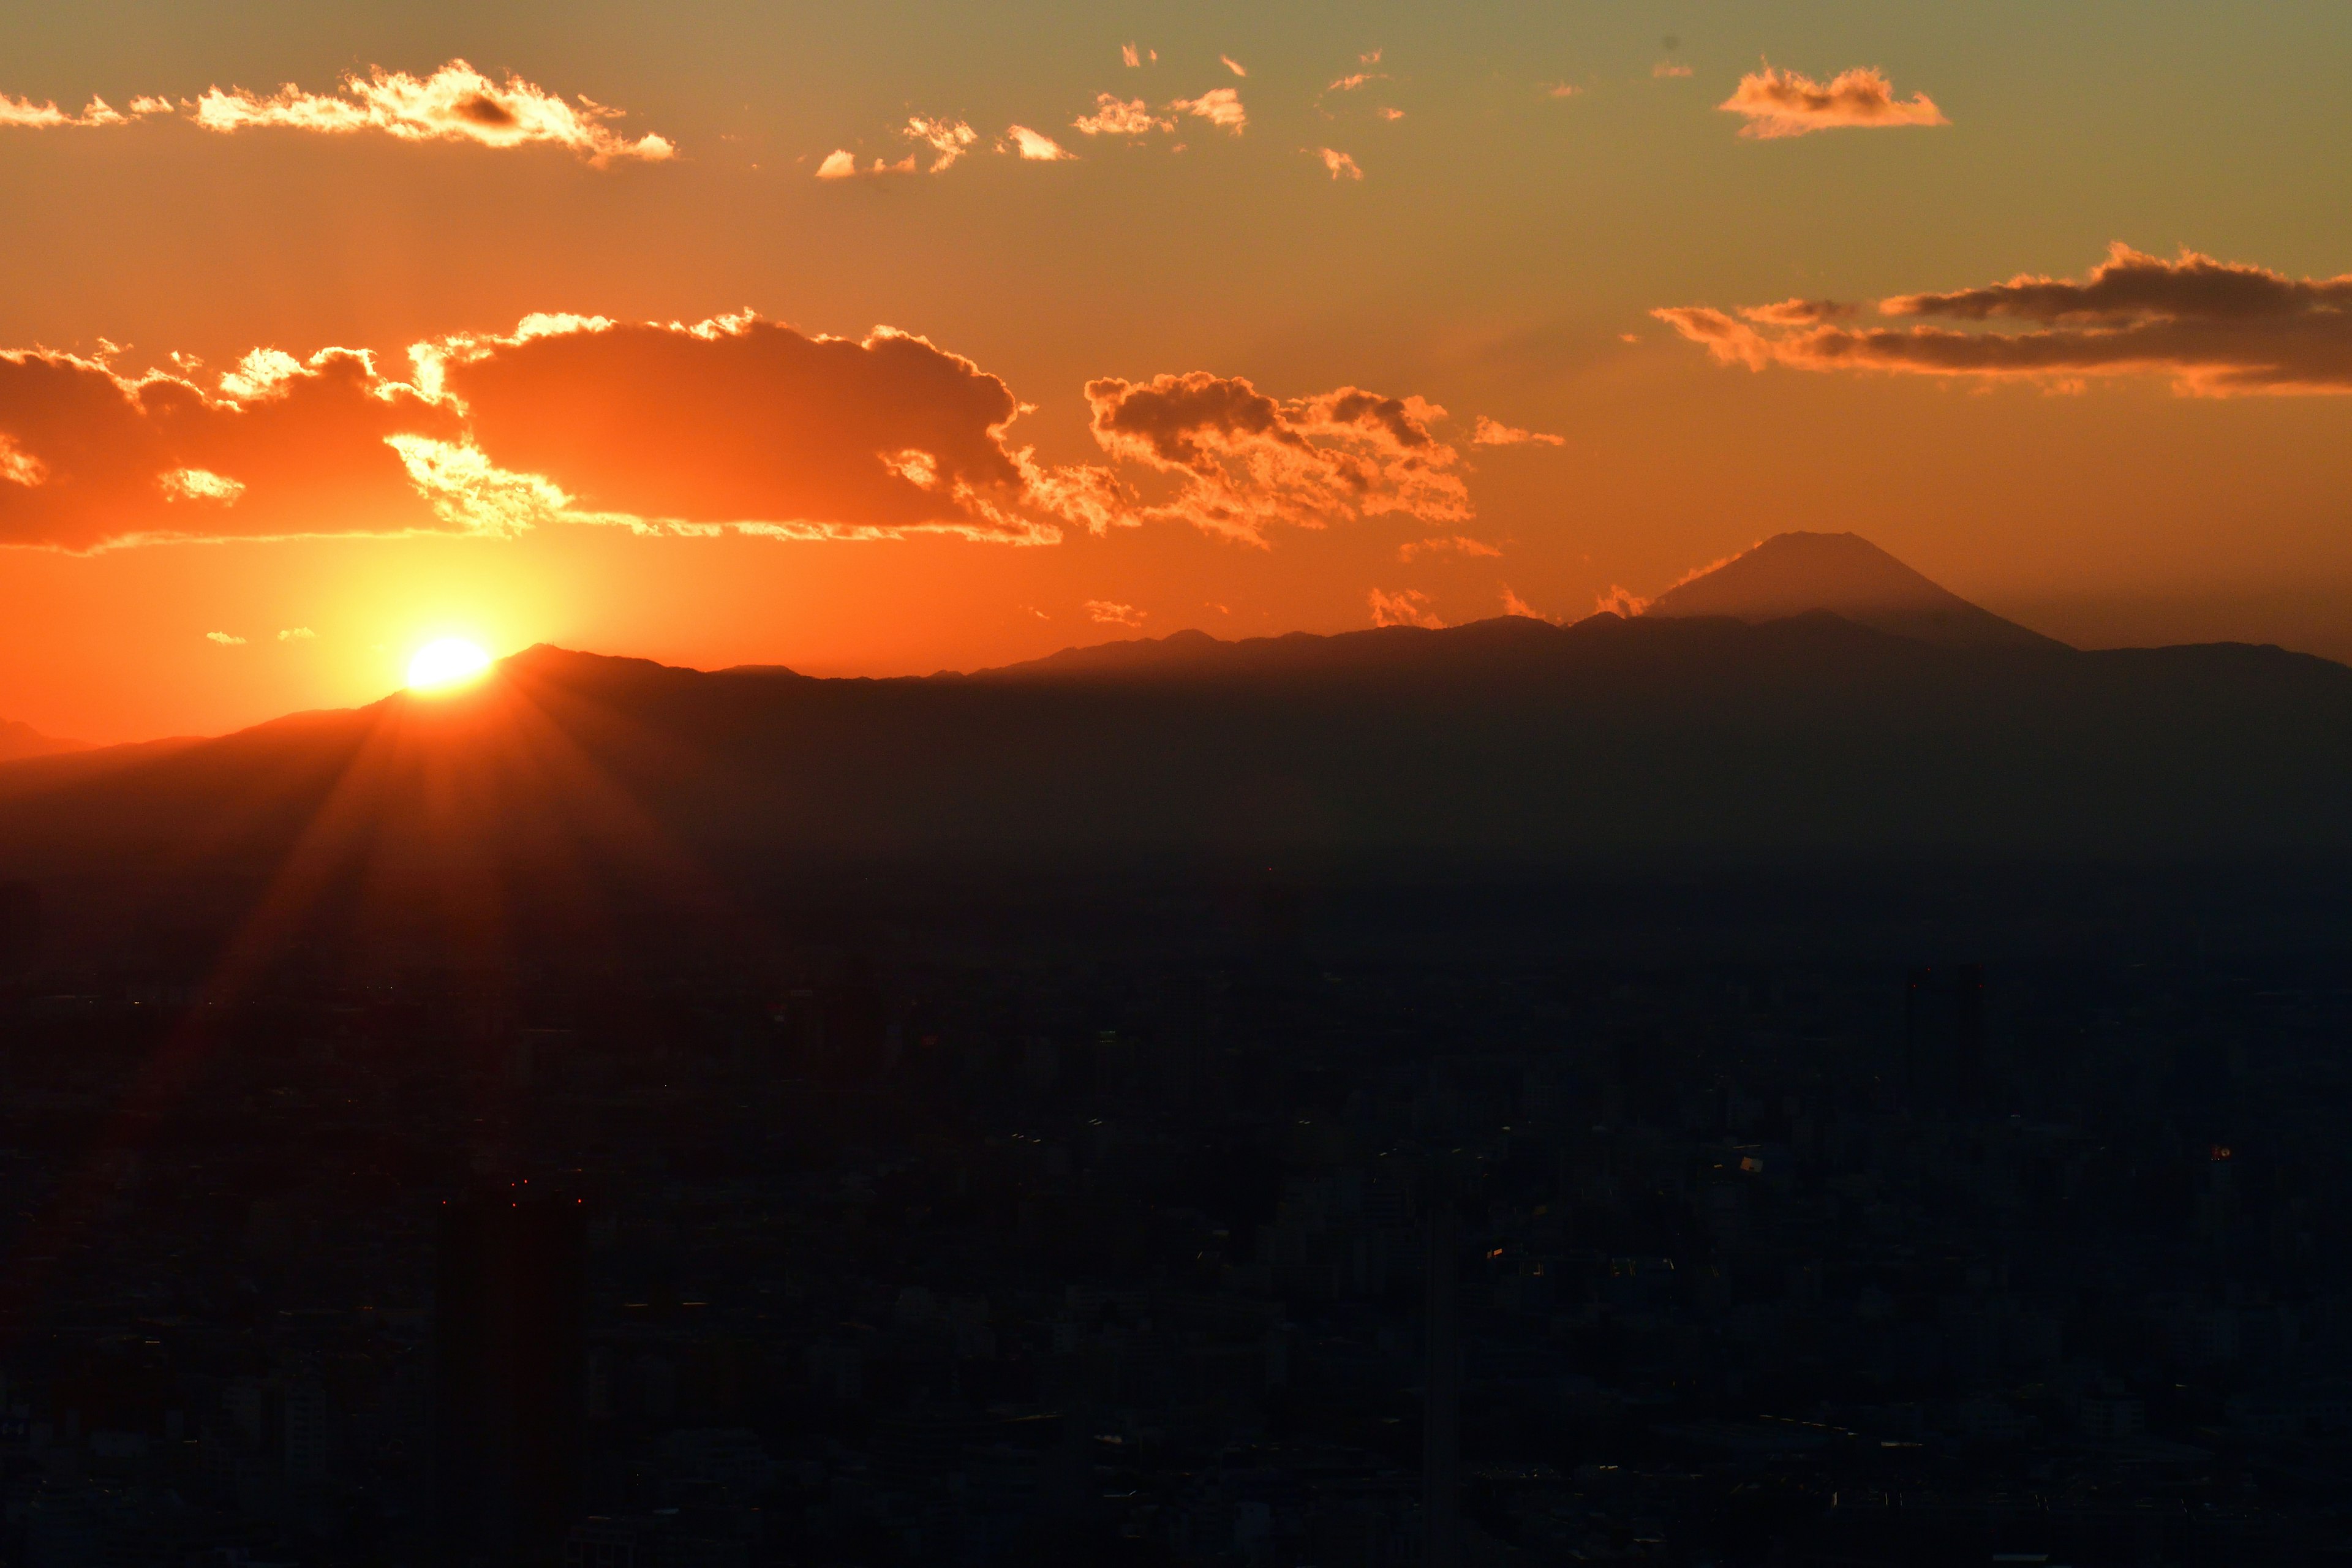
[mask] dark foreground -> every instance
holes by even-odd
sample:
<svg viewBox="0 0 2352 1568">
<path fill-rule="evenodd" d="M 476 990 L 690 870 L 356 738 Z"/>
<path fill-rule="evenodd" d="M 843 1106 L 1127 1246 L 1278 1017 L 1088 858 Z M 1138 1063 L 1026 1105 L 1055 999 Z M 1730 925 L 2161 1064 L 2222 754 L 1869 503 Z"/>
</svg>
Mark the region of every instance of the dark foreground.
<svg viewBox="0 0 2352 1568">
<path fill-rule="evenodd" d="M 2007 874 L 1895 867 L 1867 876 L 1392 885 L 1282 879 L 911 893 L 883 871 L 745 894 L 727 921 L 613 922 L 603 942 L 540 943 L 478 919 L 359 945 L 297 929 L 257 959 L 156 916 L 112 931 L 16 902 L 0 1032 L 5 1547 L 9 1563 L 770 1564 L 1624 1563 L 1823 1564 L 2328 1563 L 2352 1552 L 2352 975 L 2341 879 L 2319 872 Z"/>
</svg>

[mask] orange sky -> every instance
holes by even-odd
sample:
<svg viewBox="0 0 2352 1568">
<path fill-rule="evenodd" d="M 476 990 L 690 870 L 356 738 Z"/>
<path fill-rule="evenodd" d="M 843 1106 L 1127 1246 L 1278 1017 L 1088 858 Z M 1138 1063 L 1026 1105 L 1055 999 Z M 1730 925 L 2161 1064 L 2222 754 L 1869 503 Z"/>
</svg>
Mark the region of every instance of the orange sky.
<svg viewBox="0 0 2352 1568">
<path fill-rule="evenodd" d="M 0 716 L 92 741 L 207 731 L 380 695 L 429 636 L 466 634 L 501 652 L 542 640 L 701 665 L 775 661 L 825 674 L 972 668 L 1114 635 L 1342 629 L 1400 613 L 1458 621 L 1524 607 L 1574 617 L 1788 528 L 1853 529 L 1992 609 L 2086 643 L 2250 637 L 2352 658 L 2348 313 L 2347 15 L 2311 5 L 2228 19 L 2189 7 L 1877 7 L 1840 19 L 1807 7 L 1469 9 L 1443 20 L 1402 6 L 875 8 L 387 7 L 101 5 L 0 22 L 0 198 L 16 236 L 0 267 Z"/>
</svg>

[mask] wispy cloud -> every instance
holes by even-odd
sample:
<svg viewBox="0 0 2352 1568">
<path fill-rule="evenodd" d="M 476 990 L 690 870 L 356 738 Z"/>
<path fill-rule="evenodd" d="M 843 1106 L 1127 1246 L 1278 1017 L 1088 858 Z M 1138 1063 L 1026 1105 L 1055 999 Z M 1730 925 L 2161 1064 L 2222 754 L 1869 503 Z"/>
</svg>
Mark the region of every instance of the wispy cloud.
<svg viewBox="0 0 2352 1568">
<path fill-rule="evenodd" d="M 0 127 L 39 129 L 66 128 L 94 128 L 127 124 L 126 117 L 95 96 L 79 115 L 61 110 L 53 101 L 38 103 L 0 93 Z"/>
<path fill-rule="evenodd" d="M 815 172 L 816 179 L 826 181 L 879 177 L 896 174 L 911 174 L 917 172 L 916 156 L 911 152 L 897 162 L 887 162 L 877 156 L 868 165 L 861 167 L 855 154 L 845 149 L 836 149 L 821 162 Z"/>
<path fill-rule="evenodd" d="M 1084 607 L 1092 620 L 1097 624 L 1115 625 L 1130 628 L 1140 628 L 1147 614 L 1128 604 L 1101 600 L 1085 601 Z"/>
<path fill-rule="evenodd" d="M 1654 79 L 1687 79 L 1693 76 L 1693 68 L 1686 64 L 1671 60 L 1662 60 L 1654 65 L 1651 74 Z"/>
<path fill-rule="evenodd" d="M 1220 55 L 1219 59 L 1236 78 L 1246 78 L 1249 73 L 1245 68 L 1229 55 Z"/>
<path fill-rule="evenodd" d="M 1123 100 L 1111 93 L 1097 94 L 1096 113 L 1076 119 L 1071 125 L 1086 135 L 1140 136 L 1156 132 L 1172 132 L 1174 121 L 1153 114 L 1143 99 Z"/>
<path fill-rule="evenodd" d="M 664 161 L 676 155 L 673 144 L 657 134 L 628 140 L 610 127 L 624 112 L 580 96 L 576 105 L 515 75 L 496 82 L 460 58 L 423 78 L 377 68 L 366 76 L 348 75 L 336 94 L 310 93 L 290 83 L 267 97 L 239 89 L 211 89 L 187 107 L 195 124 L 223 133 L 258 128 L 280 128 L 331 134 L 373 132 L 410 142 L 460 142 L 500 149 L 541 144 L 563 147 L 599 167 L 617 160 Z"/>
<path fill-rule="evenodd" d="M 1328 147 L 1315 149 L 1315 155 L 1318 157 L 1333 180 L 1363 181 L 1364 173 L 1350 155 Z"/>
<path fill-rule="evenodd" d="M 1418 556 L 1451 551 L 1468 557 L 1498 558 L 1504 553 L 1499 547 L 1466 535 L 1454 534 L 1407 542 L 1399 548 L 1398 558 L 1401 563 L 1409 563 Z"/>
<path fill-rule="evenodd" d="M 205 634 L 205 639 L 222 647 L 245 646 L 247 640 L 244 637 L 220 631 L 212 631 Z"/>
<path fill-rule="evenodd" d="M 1511 616 L 1536 619 L 1557 624 L 1558 617 L 1546 615 L 1535 608 L 1507 584 L 1501 587 L 1500 595 L 1505 615 Z"/>
<path fill-rule="evenodd" d="M 960 160 L 978 138 L 969 123 L 930 119 L 916 115 L 908 121 L 904 133 L 911 139 L 933 149 L 936 154 L 929 172 L 935 174 L 943 173 Z"/>
<path fill-rule="evenodd" d="M 136 118 L 175 115 L 208 131 L 226 133 L 257 129 L 281 129 L 334 135 L 374 132 L 409 142 L 452 142 L 503 149 L 545 144 L 564 148 L 598 168 L 618 161 L 660 162 L 674 158 L 677 149 L 667 139 L 651 133 L 631 140 L 613 128 L 624 112 L 581 95 L 570 101 L 513 74 L 495 81 L 462 59 L 454 59 L 425 77 L 373 68 L 367 75 L 350 74 L 334 93 L 313 93 L 290 83 L 269 94 L 217 87 L 178 103 L 158 94 L 132 97 L 128 117 L 96 97 L 78 114 L 0 93 L 0 127 L 41 129 L 120 127 Z"/>
<path fill-rule="evenodd" d="M 1169 107 L 1173 111 L 1191 114 L 1206 120 L 1213 125 L 1240 136 L 1246 128 L 1246 112 L 1237 89 L 1231 88 L 1216 88 L 1209 90 L 1196 99 L 1173 100 Z"/>
<path fill-rule="evenodd" d="M 1564 437 L 1511 426 L 1480 414 L 1475 419 L 1472 442 L 1474 446 L 1490 447 L 1528 445 L 1564 446 Z"/>
<path fill-rule="evenodd" d="M 1949 123 L 1936 104 L 1921 92 L 1907 100 L 1896 100 L 1890 81 L 1875 68 L 1844 70 L 1826 84 L 1769 66 L 1743 77 L 1730 97 L 1716 107 L 1748 118 L 1739 134 L 1754 139 L 1785 139 L 1833 129 L 1945 125 Z"/>
<path fill-rule="evenodd" d="M 1878 314 L 1908 321 L 1955 323 L 1883 327 L 1833 325 L 1849 308 L 1802 300 L 1801 311 L 1768 306 L 1737 315 L 1704 307 L 1671 308 L 1652 312 L 1723 363 L 1820 371 L 1862 371 L 2058 384 L 2092 376 L 2164 375 L 2184 395 L 2352 393 L 2352 274 L 2315 280 L 2185 251 L 2170 262 L 2116 243 L 2105 261 L 2080 280 L 2025 275 L 1978 289 L 1898 296 L 1879 301 Z"/>
<path fill-rule="evenodd" d="M 1595 614 L 1612 614 L 1630 620 L 1643 614 L 1653 601 L 1635 594 L 1621 585 L 1612 584 L 1608 592 L 1595 596 Z"/>
<path fill-rule="evenodd" d="M 1404 590 L 1391 595 L 1373 586 L 1367 595 L 1372 623 L 1377 627 L 1412 626 L 1441 629 L 1446 623 L 1428 608 L 1428 595 L 1417 590 Z"/>
<path fill-rule="evenodd" d="M 279 630 L 277 634 L 277 639 L 281 642 L 315 640 L 316 634 L 313 630 L 305 626 L 298 626 Z"/>
<path fill-rule="evenodd" d="M 1074 161 L 1077 155 L 1069 152 L 1049 136 L 1020 124 L 1013 124 L 1007 127 L 1006 135 L 1013 150 L 1023 161 Z"/>
</svg>

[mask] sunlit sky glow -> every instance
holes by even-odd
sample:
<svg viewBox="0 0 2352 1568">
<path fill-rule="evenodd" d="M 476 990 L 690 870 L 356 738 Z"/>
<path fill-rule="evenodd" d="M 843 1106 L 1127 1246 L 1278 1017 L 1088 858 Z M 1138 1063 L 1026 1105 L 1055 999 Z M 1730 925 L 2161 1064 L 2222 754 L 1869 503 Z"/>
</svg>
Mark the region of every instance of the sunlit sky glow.
<svg viewBox="0 0 2352 1568">
<path fill-rule="evenodd" d="M 214 730 L 382 695 L 432 626 L 504 650 L 546 641 L 699 665 L 782 662 L 820 674 L 974 668 L 1080 642 L 1198 627 L 1223 636 L 1530 613 L 1569 618 L 1655 594 L 1690 570 L 1785 528 L 1853 529 L 2001 614 L 2092 645 L 2234 637 L 2352 656 L 2352 332 L 2350 12 L 2330 5 L 333 5 L 95 2 L 0 16 L 0 717 L 94 741 Z"/>
<path fill-rule="evenodd" d="M 406 683 L 411 689 L 431 691 L 454 688 L 474 680 L 485 672 L 490 662 L 489 655 L 478 645 L 464 638 L 444 637 L 427 642 L 412 656 L 406 670 Z"/>
</svg>

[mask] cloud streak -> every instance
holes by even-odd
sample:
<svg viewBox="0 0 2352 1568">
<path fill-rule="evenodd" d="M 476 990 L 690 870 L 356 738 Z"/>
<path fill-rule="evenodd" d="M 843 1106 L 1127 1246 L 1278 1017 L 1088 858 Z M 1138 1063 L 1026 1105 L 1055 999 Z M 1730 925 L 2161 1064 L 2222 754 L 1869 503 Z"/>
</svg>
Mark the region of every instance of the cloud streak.
<svg viewBox="0 0 2352 1568">
<path fill-rule="evenodd" d="M 2170 261 L 2119 244 L 2081 280 L 2025 275 L 1978 289 L 1895 296 L 1877 304 L 1880 316 L 1920 324 L 1876 327 L 1836 325 L 1853 308 L 1797 300 L 1731 314 L 1707 307 L 1676 307 L 1652 312 L 1723 363 L 1818 371 L 1852 371 L 2061 384 L 2088 377 L 2164 376 L 2190 396 L 2352 393 L 2352 274 L 2315 280 L 2185 251 Z"/>
<path fill-rule="evenodd" d="M 180 116 L 209 132 L 232 133 L 258 129 L 280 129 L 336 136 L 372 132 L 411 142 L 462 142 L 500 150 L 544 144 L 564 148 L 599 169 L 618 161 L 661 162 L 676 157 L 675 144 L 654 133 L 629 140 L 612 126 L 625 112 L 582 96 L 571 101 L 512 74 L 498 82 L 461 59 L 454 59 L 425 77 L 373 68 L 365 77 L 352 72 L 333 93 L 312 93 L 289 82 L 272 95 L 215 87 L 177 106 Z M 0 126 L 40 129 L 118 127 L 138 117 L 174 113 L 172 100 L 153 95 L 133 98 L 129 117 L 95 97 L 79 116 L 0 93 Z"/>
<path fill-rule="evenodd" d="M 1769 65 L 1742 78 L 1732 94 L 1716 108 L 1748 118 L 1739 135 L 1760 140 L 1787 139 L 1835 129 L 1942 126 L 1949 123 L 1936 104 L 1922 92 L 1898 100 L 1889 81 L 1878 69 L 1866 68 L 1845 70 L 1825 84 Z"/>
<path fill-rule="evenodd" d="M 1537 445 L 1563 447 L 1566 439 L 1561 436 L 1510 426 L 1480 414 L 1475 422 L 1472 445 L 1483 447 Z"/>
</svg>

